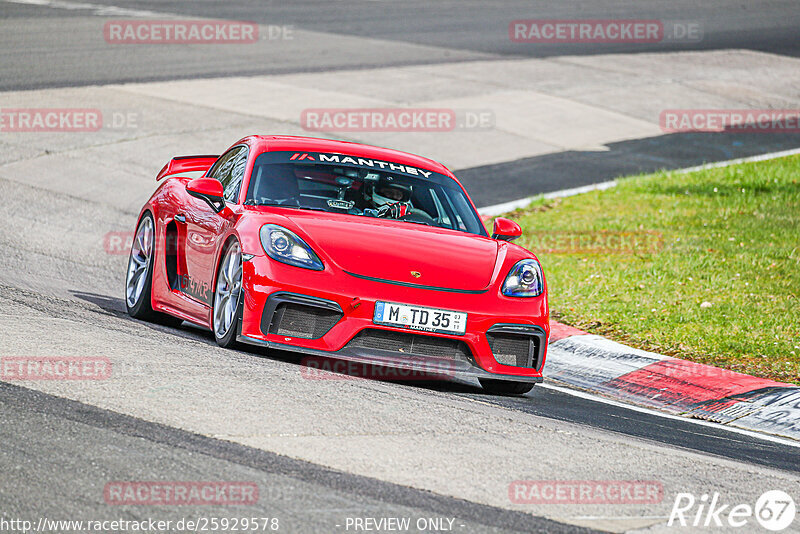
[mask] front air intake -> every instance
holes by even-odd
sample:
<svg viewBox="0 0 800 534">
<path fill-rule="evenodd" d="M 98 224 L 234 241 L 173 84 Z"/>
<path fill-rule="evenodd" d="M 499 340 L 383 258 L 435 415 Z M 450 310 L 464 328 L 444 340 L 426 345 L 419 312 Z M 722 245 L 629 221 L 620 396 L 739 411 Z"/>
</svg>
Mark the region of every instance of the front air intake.
<svg viewBox="0 0 800 534">
<path fill-rule="evenodd" d="M 343 311 L 335 302 L 314 297 L 284 292 L 280 292 L 272 295 L 268 298 L 262 316 L 261 328 L 263 333 L 294 337 L 305 339 L 317 339 L 323 337 L 343 316 Z"/>
<path fill-rule="evenodd" d="M 365 329 L 360 332 L 347 344 L 345 348 L 359 348 L 393 352 L 398 356 L 419 356 L 452 360 L 471 361 L 470 351 L 463 341 L 447 338 L 374 329 Z"/>
<path fill-rule="evenodd" d="M 499 364 L 525 368 L 540 369 L 543 362 L 543 348 L 545 336 L 543 332 L 536 328 L 519 325 L 496 325 L 487 332 L 486 337 L 495 359 Z"/>
</svg>

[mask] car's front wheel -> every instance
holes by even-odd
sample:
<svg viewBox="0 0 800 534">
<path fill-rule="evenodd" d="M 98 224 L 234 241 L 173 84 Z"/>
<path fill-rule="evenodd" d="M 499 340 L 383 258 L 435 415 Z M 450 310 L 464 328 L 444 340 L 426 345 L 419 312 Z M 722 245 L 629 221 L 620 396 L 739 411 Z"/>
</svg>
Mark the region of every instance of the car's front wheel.
<svg viewBox="0 0 800 534">
<path fill-rule="evenodd" d="M 479 381 L 484 390 L 488 393 L 498 395 L 522 395 L 531 391 L 535 384 L 530 383 L 490 379 L 485 379 L 481 378 Z"/>
<path fill-rule="evenodd" d="M 213 328 L 216 341 L 221 347 L 230 348 L 236 346 L 236 337 L 238 332 L 240 297 L 242 289 L 242 258 L 241 249 L 237 241 L 233 241 L 227 246 L 219 268 L 214 296 L 213 313 Z"/>
</svg>

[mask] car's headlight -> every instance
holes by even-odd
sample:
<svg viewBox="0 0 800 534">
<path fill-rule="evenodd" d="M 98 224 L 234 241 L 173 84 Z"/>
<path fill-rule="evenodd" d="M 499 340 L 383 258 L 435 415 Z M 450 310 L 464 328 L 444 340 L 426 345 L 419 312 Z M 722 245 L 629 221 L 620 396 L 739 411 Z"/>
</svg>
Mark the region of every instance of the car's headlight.
<svg viewBox="0 0 800 534">
<path fill-rule="evenodd" d="M 543 292 L 544 284 L 543 274 L 540 264 L 535 259 L 527 259 L 517 262 L 511 270 L 506 278 L 502 288 L 502 294 L 506 296 L 515 297 L 534 297 L 539 295 Z"/>
<path fill-rule="evenodd" d="M 322 262 L 306 242 L 294 233 L 282 226 L 271 224 L 266 224 L 260 228 L 260 239 L 265 252 L 274 260 L 291 265 L 314 270 L 324 270 Z"/>
</svg>

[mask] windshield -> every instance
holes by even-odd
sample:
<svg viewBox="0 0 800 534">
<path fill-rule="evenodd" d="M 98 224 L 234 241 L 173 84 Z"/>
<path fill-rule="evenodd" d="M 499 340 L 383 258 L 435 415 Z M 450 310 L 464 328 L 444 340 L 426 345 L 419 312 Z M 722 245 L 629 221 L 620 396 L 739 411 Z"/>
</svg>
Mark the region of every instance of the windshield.
<svg viewBox="0 0 800 534">
<path fill-rule="evenodd" d="M 369 217 L 394 219 L 406 222 L 456 230 L 486 236 L 484 227 L 460 186 L 451 178 L 428 170 L 382 161 L 334 154 L 279 152 L 267 152 L 259 156 L 254 163 L 245 204 L 307 209 Z"/>
</svg>

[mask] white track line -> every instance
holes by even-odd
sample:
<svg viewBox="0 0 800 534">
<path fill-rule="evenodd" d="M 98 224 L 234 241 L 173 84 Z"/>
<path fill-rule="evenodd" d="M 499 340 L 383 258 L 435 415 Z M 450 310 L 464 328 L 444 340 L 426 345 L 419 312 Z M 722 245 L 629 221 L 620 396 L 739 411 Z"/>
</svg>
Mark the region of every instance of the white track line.
<svg viewBox="0 0 800 534">
<path fill-rule="evenodd" d="M 755 162 L 768 160 L 800 154 L 800 148 L 764 154 L 748 157 L 718 162 L 714 162 L 688 168 L 676 170 L 670 172 L 683 173 L 692 172 L 705 169 L 725 167 L 736 164 L 751 162 Z"/>
<path fill-rule="evenodd" d="M 478 209 L 479 215 L 494 216 L 528 206 L 534 200 L 538 198 L 548 199 L 572 196 L 596 190 L 604 190 L 615 186 L 617 181 L 607 181 L 596 184 L 557 191 L 484 207 Z M 719 168 L 742 163 L 763 161 L 800 154 L 800 148 L 794 149 L 729 160 L 709 163 L 693 167 L 666 171 L 682 174 L 712 168 Z"/>
<path fill-rule="evenodd" d="M 777 443 L 782 445 L 800 448 L 800 442 L 785 438 L 778 437 L 774 435 L 747 430 L 719 423 L 698 419 L 669 414 L 655 410 L 631 404 L 624 403 L 582 391 L 545 383 L 540 383 L 537 387 L 556 391 L 573 396 L 643 413 L 669 419 L 677 420 L 720 430 L 724 430 L 762 440 Z"/>
<path fill-rule="evenodd" d="M 595 184 L 557 191 L 529 197 L 485 207 L 478 209 L 479 214 L 485 216 L 494 216 L 528 206 L 534 199 L 539 198 L 549 199 L 576 195 L 596 190 L 604 190 L 616 186 L 616 181 L 608 181 Z"/>
</svg>

